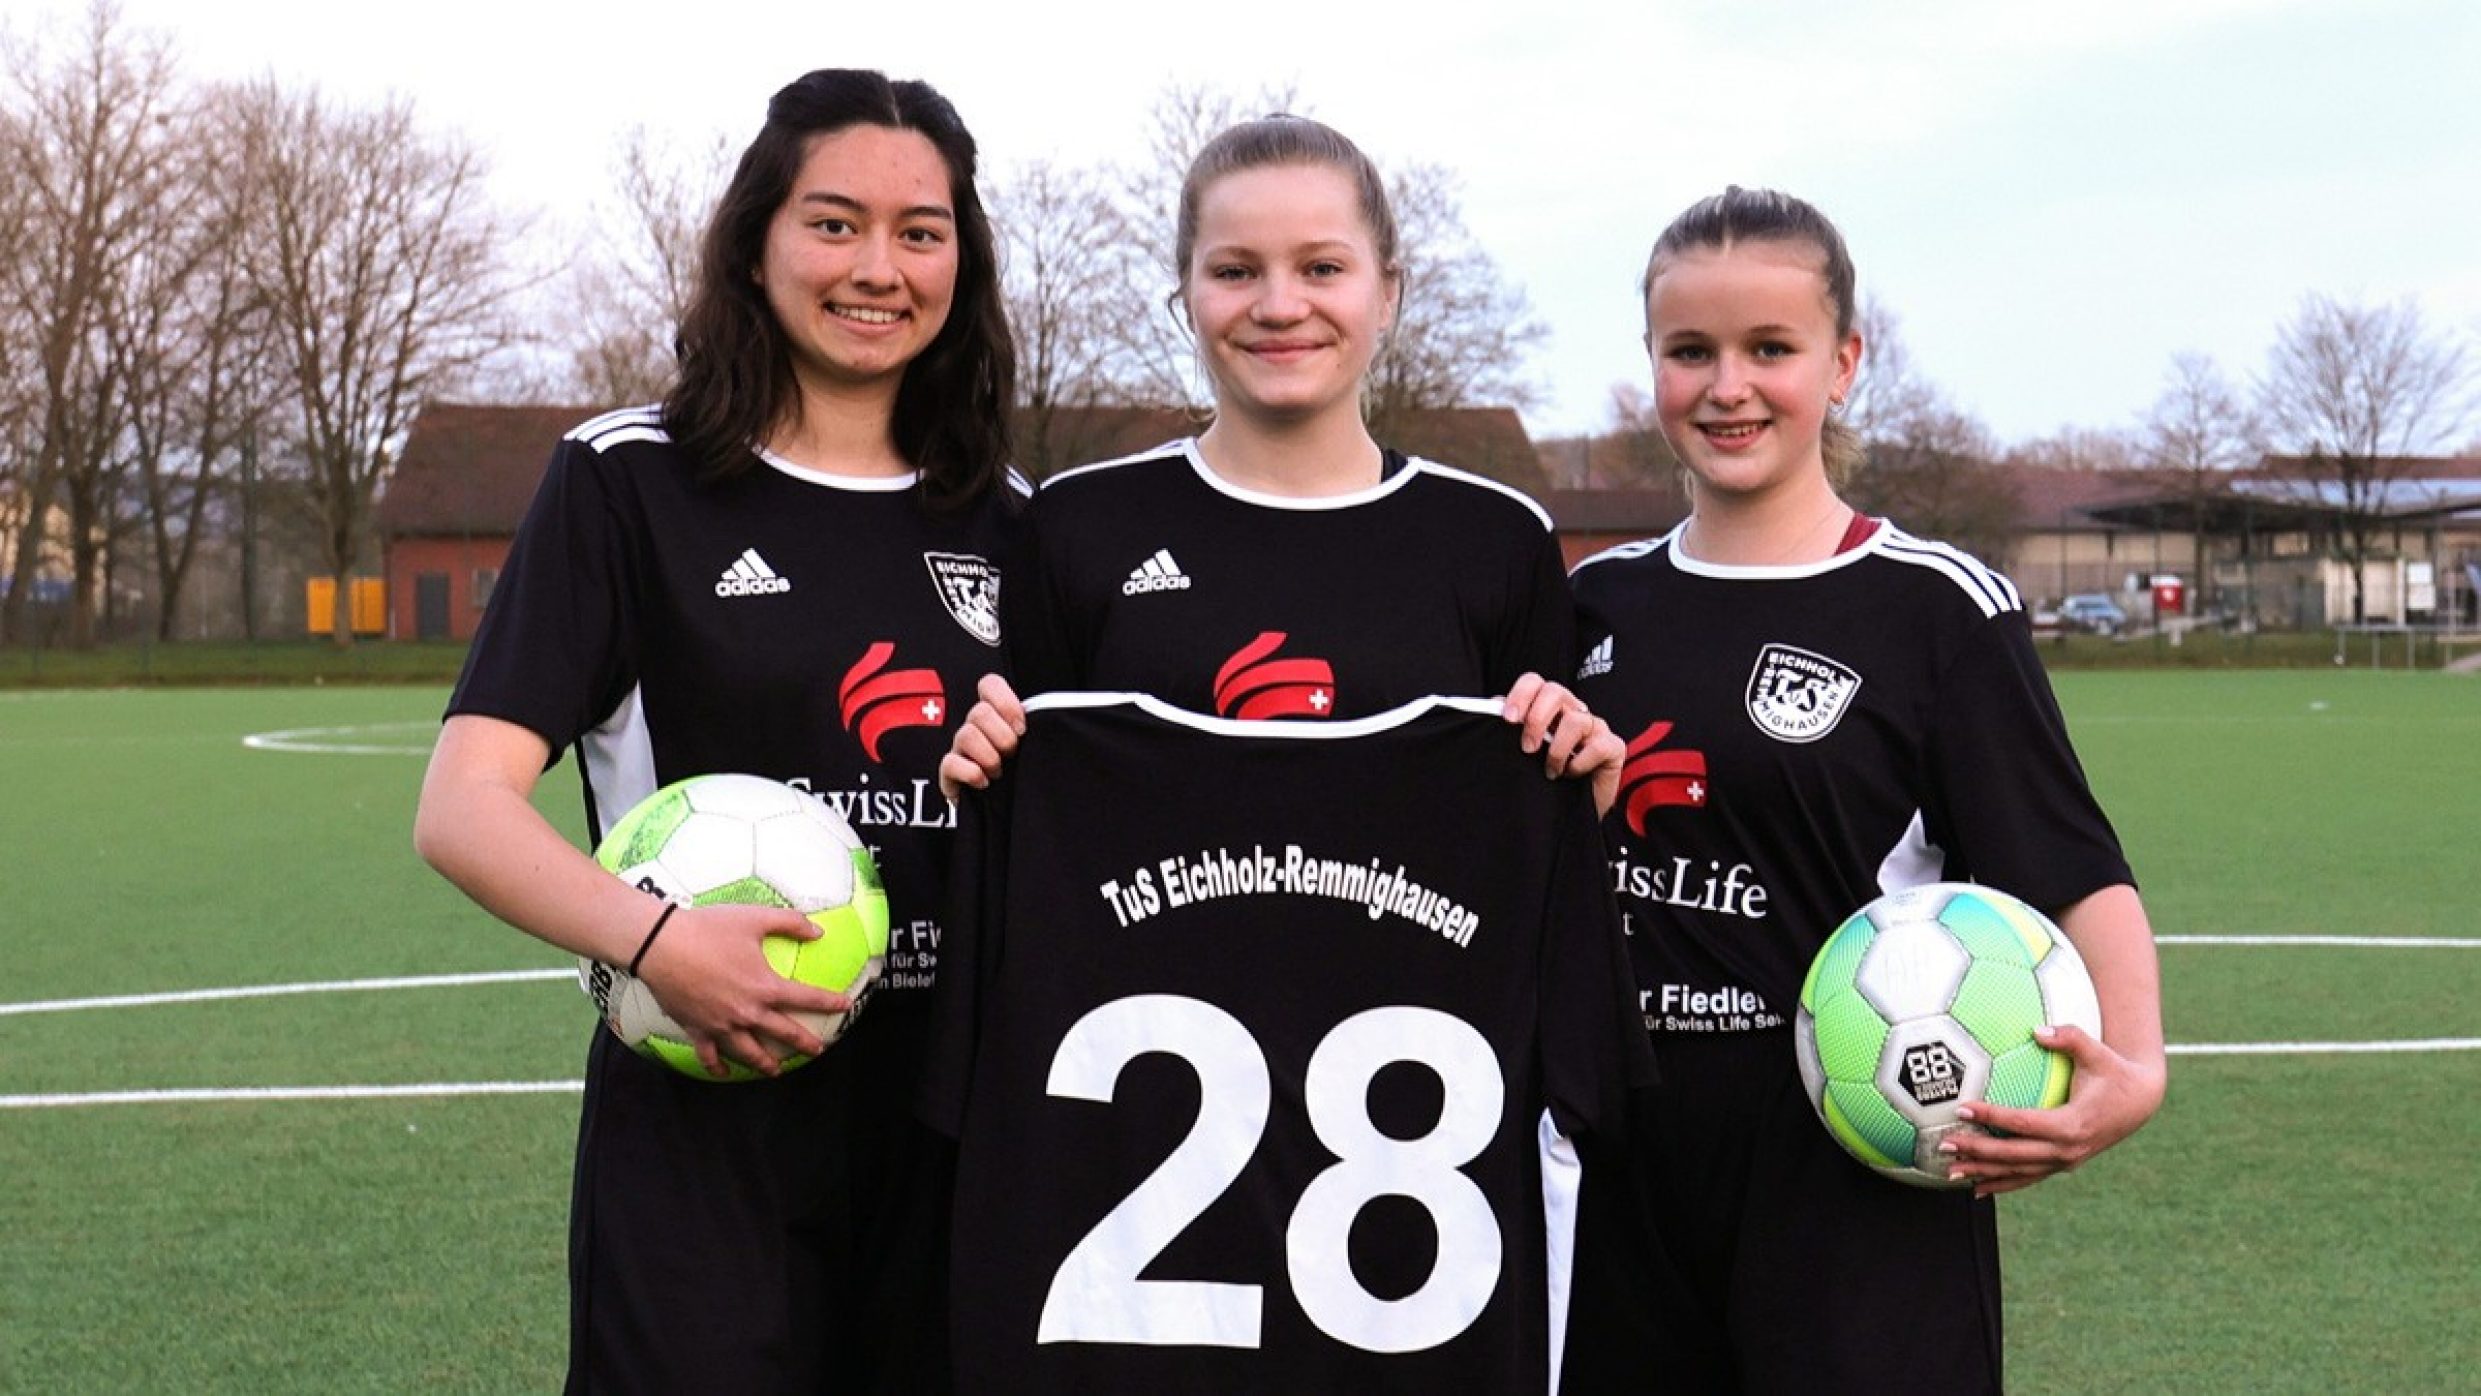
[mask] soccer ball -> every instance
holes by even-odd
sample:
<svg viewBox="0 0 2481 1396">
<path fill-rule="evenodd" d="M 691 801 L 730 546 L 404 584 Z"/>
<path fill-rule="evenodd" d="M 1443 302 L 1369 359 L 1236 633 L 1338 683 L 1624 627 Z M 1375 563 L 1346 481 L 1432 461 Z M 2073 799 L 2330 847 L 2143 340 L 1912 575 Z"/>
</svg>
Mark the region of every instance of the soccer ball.
<svg viewBox="0 0 2481 1396">
<path fill-rule="evenodd" d="M 655 792 L 615 823 L 594 853 L 599 864 L 653 896 L 685 906 L 733 904 L 785 907 L 802 913 L 823 931 L 814 941 L 772 934 L 761 945 L 771 967 L 787 978 L 852 996 L 852 1008 L 846 1013 L 796 1015 L 828 1045 L 849 1028 L 881 970 L 888 942 L 888 904 L 873 858 L 844 819 L 821 800 L 776 781 L 750 775 L 718 774 L 687 778 Z M 645 983 L 613 966 L 581 957 L 579 982 L 613 1034 L 640 1054 L 705 1081 L 710 1079 L 683 1031 L 662 1009 Z M 731 1080 L 749 1080 L 760 1073 L 728 1059 Z M 793 1053 L 780 1060 L 787 1070 L 810 1059 Z"/>
<path fill-rule="evenodd" d="M 2100 1036 L 2099 1002 L 2085 966 L 2067 937 L 2042 914 L 2009 894 L 1970 884 L 1936 883 L 1896 892 L 1870 902 L 1841 924 L 1820 950 L 1802 987 L 1794 1032 L 1799 1068 L 1813 1106 L 1830 1134 L 1853 1156 L 1885 1177 L 1927 1188 L 1965 1187 L 1970 1181 L 1951 1179 L 1938 1145 L 1951 1134 L 1978 1128 L 1956 1118 L 1957 1106 L 1985 1100 L 2009 1107 L 2052 1107 L 2066 1101 L 2072 1073 L 2069 1057 L 2036 1044 L 2031 1033 L 2043 1025 L 2073 1025 Z"/>
</svg>

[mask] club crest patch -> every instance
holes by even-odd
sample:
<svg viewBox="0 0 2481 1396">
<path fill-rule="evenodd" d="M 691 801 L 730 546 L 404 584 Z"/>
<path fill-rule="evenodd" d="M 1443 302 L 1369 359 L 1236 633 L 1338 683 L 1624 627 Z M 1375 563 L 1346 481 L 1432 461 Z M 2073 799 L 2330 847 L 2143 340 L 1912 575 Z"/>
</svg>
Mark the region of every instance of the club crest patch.
<svg viewBox="0 0 2481 1396">
<path fill-rule="evenodd" d="M 1749 682 L 1746 701 L 1749 716 L 1758 727 L 1776 739 L 1804 744 L 1826 736 L 1839 722 L 1862 682 L 1858 672 L 1829 658 L 1788 645 L 1767 644 L 1758 657 Z"/>
<path fill-rule="evenodd" d="M 923 558 L 933 580 L 936 592 L 946 609 L 962 628 L 986 645 L 998 646 L 1001 636 L 998 603 L 1000 576 L 996 566 L 981 556 L 925 552 Z"/>
</svg>

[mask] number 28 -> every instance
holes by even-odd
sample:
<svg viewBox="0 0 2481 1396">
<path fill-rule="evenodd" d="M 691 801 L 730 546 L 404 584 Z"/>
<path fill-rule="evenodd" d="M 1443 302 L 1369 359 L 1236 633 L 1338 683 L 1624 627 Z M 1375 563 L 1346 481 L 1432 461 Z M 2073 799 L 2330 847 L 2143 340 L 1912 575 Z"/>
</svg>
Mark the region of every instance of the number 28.
<svg viewBox="0 0 2481 1396">
<path fill-rule="evenodd" d="M 1495 1054 L 1474 1027 L 1446 1013 L 1412 1006 L 1387 1006 L 1347 1017 L 1322 1039 L 1306 1067 L 1303 1092 L 1311 1127 L 1337 1161 L 1310 1181 L 1289 1218 L 1285 1247 L 1289 1280 L 1305 1316 L 1335 1340 L 1372 1352 L 1410 1352 L 1438 1346 L 1467 1329 L 1496 1288 L 1502 1255 L 1499 1225 L 1481 1188 L 1459 1170 L 1485 1150 L 1502 1121 L 1504 1085 Z M 1265 1056 L 1244 1024 L 1223 1009 L 1184 995 L 1137 995 L 1100 1005 L 1073 1024 L 1054 1056 L 1046 1088 L 1051 1096 L 1109 1103 L 1122 1069 L 1139 1056 L 1160 1052 L 1180 1057 L 1195 1072 L 1201 1088 L 1199 1115 L 1180 1145 L 1073 1247 L 1053 1277 L 1039 1321 L 1037 1341 L 1256 1348 L 1260 1343 L 1261 1286 L 1247 1283 L 1141 1280 L 1143 1269 L 1241 1174 L 1264 1132 L 1273 1096 Z M 1419 1289 L 1391 1301 L 1372 1294 L 1353 1276 L 1346 1249 L 1354 1218 L 1379 1196 L 1405 1196 L 1426 1209 L 1438 1234 L 1437 1262 Z M 1381 1069 L 1399 1061 L 1428 1067 L 1442 1083 L 1441 1117 L 1426 1135 L 1400 1140 L 1381 1132 L 1366 1114 L 1368 1085 Z"/>
</svg>

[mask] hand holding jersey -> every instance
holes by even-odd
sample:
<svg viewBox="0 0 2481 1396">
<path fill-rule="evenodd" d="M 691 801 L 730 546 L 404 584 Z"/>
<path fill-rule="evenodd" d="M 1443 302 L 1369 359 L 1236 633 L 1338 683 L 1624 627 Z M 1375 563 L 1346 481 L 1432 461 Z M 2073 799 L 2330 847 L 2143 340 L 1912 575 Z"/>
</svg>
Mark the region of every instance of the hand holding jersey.
<svg viewBox="0 0 2481 1396">
<path fill-rule="evenodd" d="M 1000 773 L 1013 755 L 1026 726 L 1022 703 L 1004 677 L 987 673 L 976 682 L 976 701 L 952 737 L 950 750 L 940 761 L 938 776 L 942 794 L 952 805 L 964 789 L 985 789 Z"/>
</svg>

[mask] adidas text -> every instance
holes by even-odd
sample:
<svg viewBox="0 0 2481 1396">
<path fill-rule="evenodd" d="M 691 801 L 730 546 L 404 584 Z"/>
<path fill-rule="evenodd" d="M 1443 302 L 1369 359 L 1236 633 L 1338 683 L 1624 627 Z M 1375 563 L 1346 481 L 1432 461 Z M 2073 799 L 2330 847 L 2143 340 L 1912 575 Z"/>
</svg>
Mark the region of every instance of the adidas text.
<svg viewBox="0 0 2481 1396">
<path fill-rule="evenodd" d="M 1182 571 L 1166 549 L 1161 549 L 1128 576 L 1122 587 L 1123 595 L 1130 596 L 1155 592 L 1189 589 L 1192 580 Z"/>
<path fill-rule="evenodd" d="M 754 549 L 748 549 L 725 571 L 715 587 L 715 594 L 720 597 L 729 597 L 786 593 L 791 589 L 791 582 L 774 571 Z"/>
</svg>

